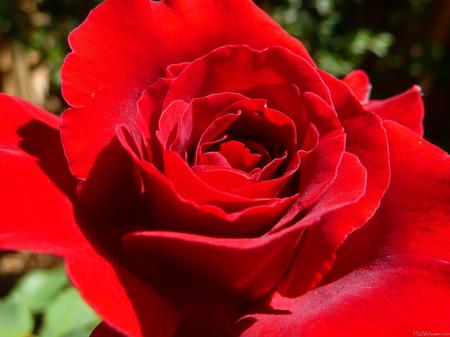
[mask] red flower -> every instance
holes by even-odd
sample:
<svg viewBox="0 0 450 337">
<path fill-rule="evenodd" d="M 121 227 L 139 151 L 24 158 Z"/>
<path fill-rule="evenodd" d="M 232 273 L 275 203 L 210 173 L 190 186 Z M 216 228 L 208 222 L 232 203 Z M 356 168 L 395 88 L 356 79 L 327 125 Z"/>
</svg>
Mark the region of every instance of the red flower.
<svg viewBox="0 0 450 337">
<path fill-rule="evenodd" d="M 63 255 L 72 281 L 105 322 L 94 332 L 96 336 L 124 335 L 137 337 L 194 336 L 410 336 L 415 331 L 450 332 L 447 306 L 450 300 L 450 164 L 448 155 L 422 138 L 423 104 L 418 87 L 385 101 L 368 101 L 370 84 L 364 72 L 352 72 L 343 82 L 318 69 L 302 46 L 248 0 L 169 0 L 158 2 L 146 0 L 105 0 L 69 38 L 73 52 L 67 58 L 62 72 L 64 97 L 71 106 L 61 120 L 16 98 L 1 96 L 0 130 L 1 204 L 0 247 L 7 249 L 27 249 Z"/>
</svg>

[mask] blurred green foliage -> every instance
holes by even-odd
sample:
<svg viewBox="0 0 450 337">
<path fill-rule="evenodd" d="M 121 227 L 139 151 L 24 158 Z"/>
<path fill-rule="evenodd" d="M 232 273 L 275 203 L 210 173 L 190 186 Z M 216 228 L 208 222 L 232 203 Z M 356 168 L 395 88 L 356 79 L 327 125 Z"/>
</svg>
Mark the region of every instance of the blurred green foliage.
<svg viewBox="0 0 450 337">
<path fill-rule="evenodd" d="M 445 1 L 415 0 L 386 1 L 342 0 L 288 0 L 284 1 L 260 1 L 264 5 L 269 5 L 272 16 L 292 34 L 301 38 L 313 55 L 319 66 L 338 76 L 343 76 L 353 69 L 363 66 L 370 74 L 375 68 L 394 70 L 419 82 L 421 77 L 428 71 L 433 72 L 433 78 L 448 78 L 450 71 L 448 40 L 448 22 L 437 22 L 436 13 L 443 7 L 447 7 Z M 437 35 L 443 35 L 441 39 Z"/>
<path fill-rule="evenodd" d="M 337 76 L 344 76 L 356 67 L 360 66 L 366 55 L 370 52 L 381 58 L 386 56 L 394 41 L 394 36 L 390 33 L 385 31 L 377 32 L 367 27 L 348 27 L 345 20 L 344 8 L 351 1 L 317 0 L 313 1 L 291 0 L 282 5 L 276 6 L 273 10 L 273 16 L 279 22 L 293 35 L 301 37 L 308 49 L 312 51 L 314 58 L 320 67 Z M 353 7 L 362 1 L 354 1 Z M 342 33 L 336 34 L 339 29 Z"/>
<path fill-rule="evenodd" d="M 98 318 L 82 299 L 76 290 L 69 283 L 63 267 L 59 267 L 51 269 L 38 269 L 30 271 L 24 275 L 6 297 L 0 299 L 0 336 L 9 337 L 88 337 L 93 329 L 99 322 Z"/>
</svg>

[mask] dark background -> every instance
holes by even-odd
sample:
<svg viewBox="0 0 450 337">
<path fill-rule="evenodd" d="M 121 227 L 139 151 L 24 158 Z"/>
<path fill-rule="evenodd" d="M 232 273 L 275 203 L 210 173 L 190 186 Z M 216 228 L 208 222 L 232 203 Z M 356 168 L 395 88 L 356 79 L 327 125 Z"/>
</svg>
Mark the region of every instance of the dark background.
<svg viewBox="0 0 450 337">
<path fill-rule="evenodd" d="M 450 72 L 450 0 L 258 0 L 257 2 L 292 34 L 299 37 L 306 45 L 320 67 L 338 76 L 343 76 L 355 68 L 363 68 L 368 72 L 373 82 L 373 98 L 384 98 L 407 89 L 414 84 L 420 84 L 425 94 L 426 110 L 426 138 L 449 151 L 450 147 L 450 113 L 447 108 L 448 104 Z M 23 97 L 58 113 L 65 107 L 60 97 L 59 68 L 68 49 L 66 38 L 70 30 L 82 21 L 88 13 L 101 0 L 0 0 L 0 90 Z"/>
</svg>

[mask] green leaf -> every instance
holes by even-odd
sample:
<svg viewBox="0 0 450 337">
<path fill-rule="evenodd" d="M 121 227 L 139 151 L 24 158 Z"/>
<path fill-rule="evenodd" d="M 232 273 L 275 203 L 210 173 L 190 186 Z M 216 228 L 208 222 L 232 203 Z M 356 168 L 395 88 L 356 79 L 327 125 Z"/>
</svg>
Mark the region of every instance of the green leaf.
<svg viewBox="0 0 450 337">
<path fill-rule="evenodd" d="M 34 323 L 32 316 L 30 312 L 27 308 L 20 305 L 9 300 L 0 300 L 0 336 L 9 337 L 24 337 L 31 336 L 33 331 Z"/>
<path fill-rule="evenodd" d="M 94 327 L 87 329 L 88 328 L 70 332 L 61 337 L 89 337 L 94 329 Z"/>
<path fill-rule="evenodd" d="M 39 336 L 42 337 L 58 337 L 71 336 L 77 333 L 82 333 L 82 331 L 91 329 L 99 323 L 99 319 L 93 311 L 83 300 L 77 291 L 73 288 L 69 288 L 60 294 L 48 307 L 44 313 L 43 324 Z"/>
<path fill-rule="evenodd" d="M 67 285 L 68 281 L 63 267 L 59 267 L 51 270 L 35 270 L 28 273 L 20 279 L 18 283 L 9 296 L 11 300 L 29 309 L 34 313 L 41 313 L 44 309 L 63 287 Z"/>
</svg>

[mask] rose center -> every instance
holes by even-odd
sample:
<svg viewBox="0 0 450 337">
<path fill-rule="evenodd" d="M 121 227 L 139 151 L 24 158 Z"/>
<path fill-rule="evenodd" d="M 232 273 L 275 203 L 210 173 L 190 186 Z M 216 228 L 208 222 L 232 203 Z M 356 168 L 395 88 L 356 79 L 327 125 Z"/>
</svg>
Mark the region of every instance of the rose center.
<svg viewBox="0 0 450 337">
<path fill-rule="evenodd" d="M 211 123 L 200 138 L 196 153 L 196 158 L 190 162 L 199 165 L 225 166 L 243 171 L 252 175 L 260 170 L 265 166 L 275 159 L 283 156 L 286 152 L 289 146 L 278 125 L 274 124 L 267 115 L 268 112 L 249 110 L 240 107 L 228 111 Z M 262 110 L 267 109 L 265 106 L 260 106 Z"/>
</svg>

